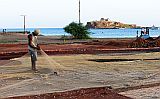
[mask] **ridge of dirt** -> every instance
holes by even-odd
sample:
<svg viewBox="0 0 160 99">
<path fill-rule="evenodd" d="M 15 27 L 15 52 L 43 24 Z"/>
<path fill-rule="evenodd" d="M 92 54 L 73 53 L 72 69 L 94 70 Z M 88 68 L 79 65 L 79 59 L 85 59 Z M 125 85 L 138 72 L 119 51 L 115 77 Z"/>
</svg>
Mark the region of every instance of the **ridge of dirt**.
<svg viewBox="0 0 160 99">
<path fill-rule="evenodd" d="M 35 95 L 27 96 L 22 96 L 14 97 L 4 98 L 7 99 L 133 99 L 129 97 L 128 97 L 118 94 L 115 92 L 106 88 L 107 87 L 99 87 L 95 88 L 84 88 L 77 90 L 68 91 L 64 92 L 60 92 L 50 93 Z"/>
</svg>

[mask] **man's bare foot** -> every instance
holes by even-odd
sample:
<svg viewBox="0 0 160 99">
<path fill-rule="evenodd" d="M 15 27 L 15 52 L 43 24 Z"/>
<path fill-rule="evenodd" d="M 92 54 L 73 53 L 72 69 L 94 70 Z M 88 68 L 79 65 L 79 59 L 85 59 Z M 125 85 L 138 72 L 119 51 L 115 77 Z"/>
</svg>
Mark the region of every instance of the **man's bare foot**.
<svg viewBox="0 0 160 99">
<path fill-rule="evenodd" d="M 34 70 L 35 74 L 36 73 L 40 72 L 38 70 Z"/>
<path fill-rule="evenodd" d="M 36 69 L 31 69 L 36 73 L 39 71 Z"/>
</svg>

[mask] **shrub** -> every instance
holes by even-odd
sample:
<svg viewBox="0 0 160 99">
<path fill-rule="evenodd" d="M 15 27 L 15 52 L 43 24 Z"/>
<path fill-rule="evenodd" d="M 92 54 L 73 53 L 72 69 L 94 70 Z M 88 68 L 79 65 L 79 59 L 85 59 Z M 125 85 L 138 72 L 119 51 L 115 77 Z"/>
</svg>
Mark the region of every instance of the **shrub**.
<svg viewBox="0 0 160 99">
<path fill-rule="evenodd" d="M 65 32 L 69 33 L 70 34 L 76 39 L 89 39 L 90 38 L 89 34 L 91 33 L 87 31 L 89 30 L 81 23 L 80 24 L 78 23 L 73 22 L 71 23 L 65 27 L 64 28 Z"/>
</svg>

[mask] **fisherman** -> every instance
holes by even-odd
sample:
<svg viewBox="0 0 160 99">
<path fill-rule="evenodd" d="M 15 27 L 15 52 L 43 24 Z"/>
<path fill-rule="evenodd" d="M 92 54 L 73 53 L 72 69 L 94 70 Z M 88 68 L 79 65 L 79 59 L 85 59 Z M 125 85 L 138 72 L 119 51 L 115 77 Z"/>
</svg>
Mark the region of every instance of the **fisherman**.
<svg viewBox="0 0 160 99">
<path fill-rule="evenodd" d="M 37 71 L 36 67 L 37 55 L 37 50 L 41 50 L 40 45 L 39 47 L 37 37 L 40 33 L 40 30 L 39 29 L 35 29 L 33 33 L 32 31 L 32 34 L 29 34 L 28 37 L 28 45 L 29 53 L 31 57 L 32 69 L 33 71 Z"/>
</svg>

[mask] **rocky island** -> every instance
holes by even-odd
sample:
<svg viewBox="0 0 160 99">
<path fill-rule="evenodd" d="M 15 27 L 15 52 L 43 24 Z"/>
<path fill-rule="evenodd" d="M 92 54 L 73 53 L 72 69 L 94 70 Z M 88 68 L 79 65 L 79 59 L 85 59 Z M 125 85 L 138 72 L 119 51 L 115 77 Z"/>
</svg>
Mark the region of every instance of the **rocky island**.
<svg viewBox="0 0 160 99">
<path fill-rule="evenodd" d="M 112 29 L 127 28 L 140 28 L 142 27 L 135 25 L 137 24 L 127 24 L 119 22 L 109 20 L 109 18 L 106 19 L 102 18 L 98 21 L 95 21 L 87 22 L 86 26 L 87 28 L 102 29 Z"/>
</svg>

